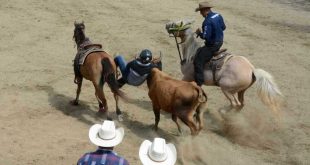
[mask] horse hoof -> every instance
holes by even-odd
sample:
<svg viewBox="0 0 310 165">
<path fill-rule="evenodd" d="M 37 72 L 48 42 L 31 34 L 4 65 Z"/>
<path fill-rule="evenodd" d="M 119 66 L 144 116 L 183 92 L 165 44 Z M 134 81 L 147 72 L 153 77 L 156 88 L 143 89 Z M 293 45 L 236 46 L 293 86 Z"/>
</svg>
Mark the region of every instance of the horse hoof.
<svg viewBox="0 0 310 165">
<path fill-rule="evenodd" d="M 109 117 L 107 117 L 107 120 L 112 121 L 113 121 L 113 118 Z"/>
<path fill-rule="evenodd" d="M 118 119 L 121 123 L 123 120 L 123 115 L 119 114 L 121 115 L 118 115 Z"/>
<path fill-rule="evenodd" d="M 98 112 L 101 113 L 105 113 L 106 111 L 106 109 L 102 107 L 101 109 L 100 107 Z"/>
<path fill-rule="evenodd" d="M 79 105 L 78 101 L 74 100 L 73 100 L 69 102 L 71 103 L 71 104 L 76 106 Z"/>
<path fill-rule="evenodd" d="M 153 125 L 152 130 L 157 132 L 158 128 L 159 127 L 154 126 Z"/>
<path fill-rule="evenodd" d="M 227 112 L 227 110 L 223 109 L 222 108 L 219 112 L 221 113 L 219 114 L 225 115 Z"/>
</svg>

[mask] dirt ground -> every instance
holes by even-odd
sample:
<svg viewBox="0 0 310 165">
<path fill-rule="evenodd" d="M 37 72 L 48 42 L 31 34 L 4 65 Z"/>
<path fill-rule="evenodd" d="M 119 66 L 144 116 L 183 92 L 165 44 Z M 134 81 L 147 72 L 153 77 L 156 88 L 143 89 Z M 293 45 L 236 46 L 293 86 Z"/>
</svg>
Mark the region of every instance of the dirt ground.
<svg viewBox="0 0 310 165">
<path fill-rule="evenodd" d="M 156 54 L 160 51 L 164 52 L 163 63 L 163 70 L 175 78 L 182 79 L 176 46 L 173 38 L 169 38 L 165 30 L 165 23 L 183 18 L 191 18 L 195 20 L 194 29 L 200 27 L 203 17 L 193 11 L 199 2 L 195 0 L 83 0 L 26 0 L 0 0 L 0 92 L 0 164 L 20 165 L 63 164 L 75 164 L 81 155 L 97 148 L 88 141 L 88 130 L 92 124 L 102 122 L 103 118 L 97 115 L 98 107 L 92 84 L 88 81 L 84 81 L 80 106 L 73 106 L 68 103 L 75 97 L 76 86 L 73 82 L 72 60 L 76 52 L 72 38 L 74 21 L 84 20 L 86 27 L 86 34 L 94 43 L 102 43 L 106 51 L 113 55 L 117 53 L 125 55 L 128 60 L 133 58 L 141 49 L 148 48 Z M 275 126 L 273 114 L 261 102 L 257 96 L 255 88 L 251 87 L 245 95 L 246 107 L 238 114 L 227 114 L 227 122 L 232 125 L 233 136 L 223 134 L 212 116 L 222 107 L 230 105 L 218 87 L 203 87 L 208 94 L 210 113 L 205 114 L 205 129 L 194 139 L 190 138 L 189 129 L 182 124 L 185 131 L 183 138 L 177 134 L 177 128 L 168 114 L 162 113 L 158 133 L 151 130 L 155 120 L 145 84 L 139 87 L 124 86 L 123 90 L 130 97 L 134 99 L 133 103 L 120 102 L 120 106 L 124 114 L 124 121 L 116 124 L 125 128 L 125 137 L 122 143 L 115 148 L 116 152 L 124 157 L 132 164 L 139 164 L 138 149 L 143 140 L 160 136 L 177 145 L 178 151 L 178 164 L 195 164 L 224 165 L 228 164 L 243 165 L 281 164 L 300 165 L 310 164 L 310 113 L 309 109 L 310 87 L 310 1 L 234 0 L 212 1 L 217 6 L 212 10 L 222 14 L 227 26 L 224 45 L 231 53 L 246 56 L 257 68 L 261 68 L 272 74 L 284 95 L 284 103 L 281 109 L 281 121 Z M 109 88 L 105 88 L 111 113 L 115 108 L 115 104 Z"/>
</svg>

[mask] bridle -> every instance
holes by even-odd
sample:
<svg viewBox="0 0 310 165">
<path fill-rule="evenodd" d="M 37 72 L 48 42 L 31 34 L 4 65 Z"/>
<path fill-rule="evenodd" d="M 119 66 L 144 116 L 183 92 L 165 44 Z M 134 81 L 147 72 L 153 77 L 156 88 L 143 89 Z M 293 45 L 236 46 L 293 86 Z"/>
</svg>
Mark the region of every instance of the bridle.
<svg viewBox="0 0 310 165">
<path fill-rule="evenodd" d="M 180 49 L 179 45 L 182 44 L 182 40 L 181 42 L 178 42 L 177 37 L 179 35 L 179 31 L 177 31 L 177 35 L 178 34 L 177 36 L 174 32 L 171 36 L 171 34 L 169 34 L 169 37 L 174 37 L 175 39 L 176 45 L 178 50 L 180 61 L 181 63 L 183 61 Z"/>
<path fill-rule="evenodd" d="M 180 47 L 179 45 L 183 43 L 182 41 L 178 42 L 177 37 L 178 36 L 179 36 L 180 31 L 183 31 L 191 27 L 190 26 L 191 23 L 184 25 L 183 26 L 183 21 L 180 26 L 176 27 L 172 27 L 167 29 L 169 34 L 169 37 L 174 37 L 175 39 L 176 44 L 178 51 L 179 56 L 181 65 L 182 65 L 185 60 L 186 59 L 182 59 L 181 50 L 180 52 Z"/>
</svg>

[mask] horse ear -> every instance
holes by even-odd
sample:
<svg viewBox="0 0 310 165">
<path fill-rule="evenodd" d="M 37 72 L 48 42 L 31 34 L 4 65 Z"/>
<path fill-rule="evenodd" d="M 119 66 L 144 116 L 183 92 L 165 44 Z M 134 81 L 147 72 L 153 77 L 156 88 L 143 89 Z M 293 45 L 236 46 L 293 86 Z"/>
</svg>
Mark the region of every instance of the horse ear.
<svg viewBox="0 0 310 165">
<path fill-rule="evenodd" d="M 75 27 L 77 24 L 76 19 L 74 22 Z"/>
<path fill-rule="evenodd" d="M 159 61 L 163 60 L 162 59 L 162 51 L 160 51 L 159 54 L 160 54 Z"/>
<path fill-rule="evenodd" d="M 84 21 L 82 19 L 82 23 L 84 26 Z"/>
</svg>

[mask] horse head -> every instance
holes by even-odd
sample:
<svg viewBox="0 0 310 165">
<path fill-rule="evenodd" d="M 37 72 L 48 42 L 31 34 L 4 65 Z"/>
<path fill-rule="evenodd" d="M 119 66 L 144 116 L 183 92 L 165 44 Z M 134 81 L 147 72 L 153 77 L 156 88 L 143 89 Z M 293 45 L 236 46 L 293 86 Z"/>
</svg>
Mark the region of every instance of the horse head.
<svg viewBox="0 0 310 165">
<path fill-rule="evenodd" d="M 186 19 L 182 20 L 176 21 L 171 21 L 166 24 L 166 29 L 168 33 L 171 37 L 179 37 L 182 41 L 190 32 L 191 34 L 191 24 L 195 21 L 191 20 Z"/>
<path fill-rule="evenodd" d="M 75 27 L 74 32 L 73 39 L 75 40 L 76 44 L 78 47 L 82 44 L 86 37 L 85 36 L 85 28 L 84 21 L 83 21 L 79 23 L 75 21 L 74 24 Z"/>
<path fill-rule="evenodd" d="M 199 44 L 195 39 L 194 34 L 191 29 L 191 25 L 193 24 L 194 20 L 188 19 L 182 19 L 184 20 L 174 21 L 168 22 L 166 25 L 166 29 L 170 37 L 174 37 L 175 38 L 179 54 L 182 68 L 186 68 L 183 70 L 185 71 L 189 69 L 185 67 L 184 63 L 189 63 L 193 61 L 193 56 L 195 56 L 197 50 L 200 46 L 200 42 Z M 181 40 L 182 41 L 178 42 L 177 38 L 180 38 Z M 179 45 L 181 44 L 182 48 L 180 51 Z"/>
</svg>

